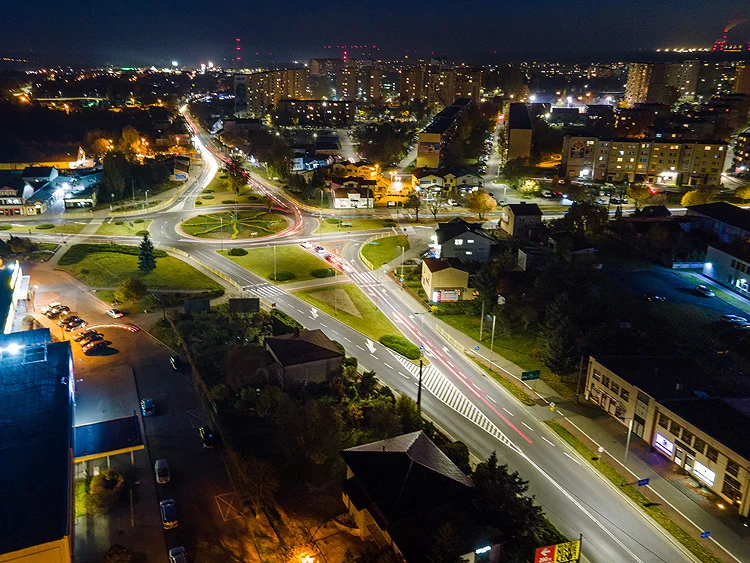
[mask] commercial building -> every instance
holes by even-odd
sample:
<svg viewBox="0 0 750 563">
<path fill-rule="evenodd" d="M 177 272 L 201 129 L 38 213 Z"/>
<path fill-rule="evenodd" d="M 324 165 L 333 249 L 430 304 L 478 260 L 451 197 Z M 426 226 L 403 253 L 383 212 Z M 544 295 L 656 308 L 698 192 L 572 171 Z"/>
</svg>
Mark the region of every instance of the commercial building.
<svg viewBox="0 0 750 563">
<path fill-rule="evenodd" d="M 750 245 L 746 242 L 737 242 L 727 244 L 715 243 L 708 245 L 703 271 L 705 276 L 741 295 L 746 298 L 750 297 Z"/>
<path fill-rule="evenodd" d="M 345 127 L 351 125 L 354 120 L 356 105 L 356 101 L 314 100 L 290 99 L 277 100 L 276 113 L 278 125 L 293 125 L 323 127 Z"/>
<path fill-rule="evenodd" d="M 747 129 L 738 135 L 736 144 L 734 148 L 734 166 L 737 171 L 744 172 L 750 169 L 750 129 Z"/>
<path fill-rule="evenodd" d="M 441 165 L 442 156 L 453 139 L 460 120 L 472 101 L 466 97 L 454 100 L 454 103 L 437 114 L 423 131 L 419 133 L 417 159 L 416 164 L 418 168 L 425 167 L 436 168 Z"/>
<path fill-rule="evenodd" d="M 308 96 L 308 79 L 309 71 L 306 67 L 298 69 L 278 70 L 250 74 L 242 78 L 235 76 L 235 97 L 242 88 L 243 84 L 246 91 L 247 105 L 247 112 L 255 117 L 262 117 L 272 108 L 277 106 L 282 99 L 305 100 Z"/>
<path fill-rule="evenodd" d="M 513 160 L 518 158 L 527 159 L 531 156 L 532 136 L 532 126 L 528 111 L 526 104 L 520 103 L 513 103 L 509 105 L 508 116 L 506 120 L 507 132 L 507 151 L 506 160 Z"/>
<path fill-rule="evenodd" d="M 690 220 L 689 229 L 697 228 L 703 230 L 713 238 L 723 243 L 742 242 L 750 242 L 750 211 L 726 202 L 716 202 L 705 204 L 687 207 L 686 215 Z"/>
<path fill-rule="evenodd" d="M 85 152 L 80 145 L 74 144 L 72 145 L 61 145 L 39 146 L 34 147 L 35 156 L 30 159 L 3 159 L 0 154 L 0 170 L 23 170 L 29 167 L 53 167 L 59 170 L 90 167 L 93 167 L 93 160 L 87 157 Z"/>
<path fill-rule="evenodd" d="M 695 186 L 720 184 L 728 151 L 727 143 L 720 141 L 673 141 L 625 139 L 607 139 L 579 136 L 565 136 L 563 143 L 561 173 L 570 178 L 580 178 L 606 182 L 645 182 Z"/>
<path fill-rule="evenodd" d="M 4 173 L 0 175 L 0 216 L 18 216 L 25 215 L 25 203 L 34 193 L 34 188 L 17 173 Z"/>
<path fill-rule="evenodd" d="M 271 355 L 275 363 L 273 367 L 274 374 L 282 387 L 297 385 L 303 385 L 309 382 L 324 382 L 332 377 L 340 375 L 342 363 L 345 356 L 342 350 L 319 329 L 306 331 L 272 337 L 265 339 L 265 347 Z"/>
<path fill-rule="evenodd" d="M 466 263 L 471 262 L 489 262 L 491 250 L 495 243 L 495 239 L 481 227 L 481 223 L 469 223 L 458 217 L 447 222 L 439 223 L 434 235 L 432 244 L 433 252 L 436 258 L 457 258 Z"/>
<path fill-rule="evenodd" d="M 19 261 L 11 261 L 5 262 L 0 258 L 0 332 L 6 334 L 12 332 L 17 322 L 17 318 L 19 310 L 23 310 L 22 302 L 28 299 L 29 295 L 29 275 L 24 275 Z"/>
<path fill-rule="evenodd" d="M 334 175 L 343 176 L 354 176 L 359 178 L 372 179 L 377 179 L 380 174 L 380 165 L 376 163 L 373 163 L 363 160 L 356 162 L 350 162 L 346 161 L 334 163 L 332 167 Z"/>
<path fill-rule="evenodd" d="M 469 272 L 459 259 L 450 259 L 424 258 L 422 264 L 422 274 L 421 281 L 422 287 L 429 299 L 433 302 L 451 302 L 467 300 L 472 300 L 476 297 L 473 289 L 469 288 Z"/>
<path fill-rule="evenodd" d="M 624 357 L 607 356 L 590 359 L 586 378 L 585 397 L 625 425 L 632 433 L 652 446 L 654 450 L 674 463 L 722 498 L 730 506 L 746 517 L 750 511 L 750 444 L 743 429 L 750 428 L 750 398 L 735 399 L 710 397 L 700 386 L 711 384 L 709 374 L 697 373 L 696 363 L 691 359 L 682 358 Z"/>
<path fill-rule="evenodd" d="M 499 225 L 500 229 L 512 237 L 517 237 L 524 238 L 529 236 L 532 229 L 536 226 L 541 225 L 543 213 L 537 204 L 531 204 L 523 202 L 519 204 L 511 204 L 505 205 L 502 209 Z"/>
<path fill-rule="evenodd" d="M 377 180 L 359 178 L 357 177 L 331 177 L 330 182 L 332 199 L 336 209 L 371 209 L 374 205 L 374 200 L 373 189 L 377 184 Z"/>
<path fill-rule="evenodd" d="M 0 511 L 0 562 L 27 563 L 68 563 L 72 561 L 73 547 L 73 448 L 72 423 L 75 380 L 70 342 L 52 343 L 49 329 L 0 335 L 0 394 L 2 398 L 4 417 L 13 423 L 4 425 L 2 447 L 0 451 L 0 477 L 4 483 Z"/>
</svg>

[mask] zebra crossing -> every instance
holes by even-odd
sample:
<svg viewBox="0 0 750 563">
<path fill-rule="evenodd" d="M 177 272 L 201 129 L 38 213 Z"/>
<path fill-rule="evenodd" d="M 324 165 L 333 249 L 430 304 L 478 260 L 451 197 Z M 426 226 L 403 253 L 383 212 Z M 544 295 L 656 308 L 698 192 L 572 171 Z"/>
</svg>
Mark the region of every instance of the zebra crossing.
<svg viewBox="0 0 750 563">
<path fill-rule="evenodd" d="M 380 283 L 373 273 L 369 272 L 351 272 L 350 277 L 359 285 L 371 286 L 374 285 L 379 285 Z"/>
<path fill-rule="evenodd" d="M 246 286 L 242 288 L 249 293 L 253 293 L 258 295 L 262 297 L 272 298 L 284 295 L 284 291 L 277 287 L 273 285 L 268 283 L 258 284 L 251 286 Z"/>
<path fill-rule="evenodd" d="M 497 439 L 505 445 L 520 454 L 521 450 L 483 413 L 449 380 L 433 365 L 423 366 L 422 381 L 422 386 L 439 400 L 458 413 Z M 389 350 L 390 354 L 417 380 L 419 376 L 419 366 L 397 354 Z"/>
</svg>

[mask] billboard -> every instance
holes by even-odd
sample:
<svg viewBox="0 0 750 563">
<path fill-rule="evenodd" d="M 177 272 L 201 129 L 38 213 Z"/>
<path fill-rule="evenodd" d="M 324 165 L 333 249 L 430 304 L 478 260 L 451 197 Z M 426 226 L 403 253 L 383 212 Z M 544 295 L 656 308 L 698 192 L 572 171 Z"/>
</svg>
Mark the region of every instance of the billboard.
<svg viewBox="0 0 750 563">
<path fill-rule="evenodd" d="M 210 311 L 210 299 L 188 299 L 184 301 L 184 313 L 201 312 Z"/>
<path fill-rule="evenodd" d="M 460 292 L 457 290 L 434 290 L 432 296 L 432 302 L 456 302 L 459 300 Z"/>
<path fill-rule="evenodd" d="M 441 146 L 441 142 L 430 142 L 420 141 L 418 147 L 418 154 L 436 154 L 440 152 Z"/>
<path fill-rule="evenodd" d="M 586 143 L 580 140 L 576 140 L 571 144 L 570 153 L 570 158 L 577 159 L 584 158 Z"/>
</svg>

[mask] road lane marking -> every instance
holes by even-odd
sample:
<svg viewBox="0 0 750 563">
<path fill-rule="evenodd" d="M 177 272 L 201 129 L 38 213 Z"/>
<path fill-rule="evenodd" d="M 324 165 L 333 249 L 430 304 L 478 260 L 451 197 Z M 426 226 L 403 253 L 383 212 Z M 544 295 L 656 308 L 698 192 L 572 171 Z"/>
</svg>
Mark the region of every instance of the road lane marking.
<svg viewBox="0 0 750 563">
<path fill-rule="evenodd" d="M 407 375 L 401 372 L 398 372 L 399 374 L 400 375 L 406 379 L 410 379 L 411 378 Z"/>
<path fill-rule="evenodd" d="M 582 464 L 576 459 L 568 453 L 564 451 L 563 454 L 569 458 L 577 464 L 580 465 Z"/>
<path fill-rule="evenodd" d="M 548 439 L 546 437 L 542 436 L 541 438 L 546 442 L 552 446 L 554 447 L 556 445 Z"/>
<path fill-rule="evenodd" d="M 530 430 L 533 431 L 533 428 L 524 422 L 520 423 L 525 426 Z"/>
<path fill-rule="evenodd" d="M 345 338 L 343 339 L 350 343 L 352 343 L 352 341 L 348 338 L 344 336 L 343 338 Z"/>
<path fill-rule="evenodd" d="M 322 322 L 318 323 L 321 324 L 319 325 L 325 328 L 328 328 L 328 326 L 322 323 Z"/>
<path fill-rule="evenodd" d="M 356 345 L 357 348 L 363 351 L 365 350 L 362 346 L 358 345 Z"/>
<path fill-rule="evenodd" d="M 379 357 L 378 359 L 374 354 L 371 354 L 371 355 L 374 359 L 379 361 Z"/>
<path fill-rule="evenodd" d="M 485 397 L 494 403 L 497 404 L 497 401 L 490 396 L 486 394 L 485 393 Z"/>
<path fill-rule="evenodd" d="M 506 408 L 503 407 L 503 410 L 507 413 L 512 416 L 516 416 L 513 413 Z"/>
<path fill-rule="evenodd" d="M 385 366 L 389 369 L 395 369 L 392 366 L 385 362 L 383 362 L 384 367 Z"/>
</svg>

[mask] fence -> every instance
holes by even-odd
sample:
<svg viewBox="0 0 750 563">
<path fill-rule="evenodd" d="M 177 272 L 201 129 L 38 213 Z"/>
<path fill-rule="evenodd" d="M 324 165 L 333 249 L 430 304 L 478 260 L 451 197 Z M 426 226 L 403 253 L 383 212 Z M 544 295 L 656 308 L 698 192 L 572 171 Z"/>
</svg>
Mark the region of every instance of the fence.
<svg viewBox="0 0 750 563">
<path fill-rule="evenodd" d="M 465 348 L 463 344 L 449 334 L 436 323 L 435 327 L 435 331 L 439 334 L 446 340 L 455 348 L 461 352 L 464 352 Z"/>
<path fill-rule="evenodd" d="M 364 257 L 363 252 L 364 247 L 369 244 L 376 240 L 389 237 L 396 236 L 391 232 L 384 232 L 372 236 L 367 239 L 360 245 L 359 252 L 359 257 L 362 262 L 371 270 L 376 269 L 372 263 Z"/>
</svg>

